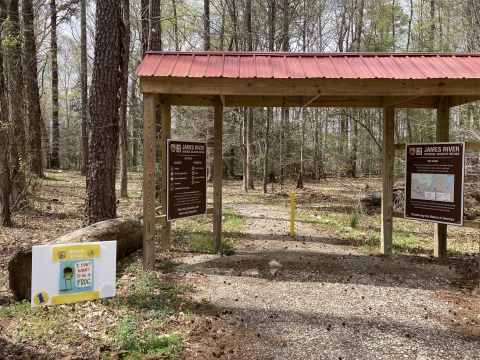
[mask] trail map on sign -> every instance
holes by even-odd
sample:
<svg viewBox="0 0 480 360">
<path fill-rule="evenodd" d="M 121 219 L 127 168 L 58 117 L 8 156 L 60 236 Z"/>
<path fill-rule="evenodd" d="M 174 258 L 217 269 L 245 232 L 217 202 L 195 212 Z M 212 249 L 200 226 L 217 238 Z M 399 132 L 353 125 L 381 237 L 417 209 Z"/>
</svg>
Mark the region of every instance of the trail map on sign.
<svg viewBox="0 0 480 360">
<path fill-rule="evenodd" d="M 465 156 L 465 143 L 461 142 L 406 144 L 405 159 L 405 195 L 404 214 L 405 218 L 459 226 L 463 226 L 463 212 Z"/>
<path fill-rule="evenodd" d="M 418 199 L 450 202 L 454 202 L 454 182 L 455 176 L 451 174 L 433 174 L 411 173 L 411 199 Z"/>
</svg>

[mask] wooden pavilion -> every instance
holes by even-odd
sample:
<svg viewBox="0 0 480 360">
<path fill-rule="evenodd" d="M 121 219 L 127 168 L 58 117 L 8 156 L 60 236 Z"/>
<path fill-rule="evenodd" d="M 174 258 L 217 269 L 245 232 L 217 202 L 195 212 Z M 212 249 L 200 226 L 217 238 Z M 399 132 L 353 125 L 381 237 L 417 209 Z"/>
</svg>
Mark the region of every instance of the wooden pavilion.
<svg viewBox="0 0 480 360">
<path fill-rule="evenodd" d="M 162 251 L 170 248 L 170 223 L 165 221 L 165 215 L 155 216 L 155 166 L 156 146 L 162 146 L 163 181 L 162 190 L 166 192 L 166 141 L 171 135 L 171 107 L 176 105 L 183 106 L 210 106 L 214 108 L 214 169 L 222 169 L 222 131 L 224 107 L 356 107 L 383 108 L 381 243 L 381 253 L 388 255 L 392 253 L 393 217 L 403 217 L 403 213 L 393 213 L 393 168 L 394 150 L 404 148 L 404 144 L 394 144 L 395 108 L 428 108 L 437 109 L 436 141 L 449 142 L 449 120 L 450 108 L 480 99 L 480 54 L 414 53 L 297 53 L 229 52 L 148 52 L 136 72 L 140 79 L 140 87 L 144 97 L 144 159 L 143 182 L 144 269 L 153 268 L 155 261 L 155 223 L 162 225 Z M 222 226 L 222 171 L 215 171 L 213 175 L 214 186 L 213 201 L 213 226 L 214 252 L 220 251 Z M 435 224 L 434 255 L 438 257 L 446 257 L 447 241 L 447 224 Z M 162 138 L 157 141 L 155 129 L 157 104 L 161 104 L 162 122 Z M 464 226 L 479 228 L 478 222 L 464 222 Z M 480 144 L 470 143 L 466 148 L 478 148 Z M 164 195 L 161 206 L 166 207 Z"/>
</svg>

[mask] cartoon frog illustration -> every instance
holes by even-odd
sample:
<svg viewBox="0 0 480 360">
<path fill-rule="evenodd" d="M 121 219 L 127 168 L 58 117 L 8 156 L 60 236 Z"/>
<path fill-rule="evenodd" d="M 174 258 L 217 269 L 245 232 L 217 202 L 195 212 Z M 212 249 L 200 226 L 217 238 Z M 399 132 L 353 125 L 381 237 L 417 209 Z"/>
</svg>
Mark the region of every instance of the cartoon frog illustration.
<svg viewBox="0 0 480 360">
<path fill-rule="evenodd" d="M 65 289 L 60 289 L 60 291 L 68 291 L 73 289 L 72 284 L 72 278 L 74 277 L 75 271 L 73 266 L 71 265 L 67 265 L 63 270 L 63 276 L 65 283 Z M 67 283 L 68 280 L 70 283 L 70 288 L 68 288 Z"/>
</svg>

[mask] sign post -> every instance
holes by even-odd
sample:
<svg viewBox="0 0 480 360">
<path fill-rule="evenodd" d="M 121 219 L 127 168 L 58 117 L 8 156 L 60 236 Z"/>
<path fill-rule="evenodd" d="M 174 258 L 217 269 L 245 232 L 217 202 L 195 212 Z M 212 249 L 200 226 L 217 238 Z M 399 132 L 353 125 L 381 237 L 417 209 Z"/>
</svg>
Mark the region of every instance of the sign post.
<svg viewBox="0 0 480 360">
<path fill-rule="evenodd" d="M 463 226 L 463 194 L 464 174 L 465 142 L 438 143 L 406 144 L 405 199 L 404 217 L 407 218 L 459 226 Z"/>
<path fill-rule="evenodd" d="M 206 173 L 207 163 L 206 159 L 207 145 L 205 142 L 186 141 L 167 139 L 167 144 L 167 206 L 166 215 L 167 221 L 171 221 L 201 215 L 205 215 L 207 211 L 207 178 Z"/>
</svg>

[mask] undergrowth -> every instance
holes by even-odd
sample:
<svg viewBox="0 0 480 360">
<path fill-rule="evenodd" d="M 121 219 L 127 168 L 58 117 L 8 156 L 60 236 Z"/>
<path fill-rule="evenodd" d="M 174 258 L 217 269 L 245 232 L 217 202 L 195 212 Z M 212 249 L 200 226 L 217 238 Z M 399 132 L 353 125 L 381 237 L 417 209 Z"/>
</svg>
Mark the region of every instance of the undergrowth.
<svg viewBox="0 0 480 360">
<path fill-rule="evenodd" d="M 140 260 L 124 269 L 129 279 L 117 281 L 117 297 L 92 302 L 33 308 L 28 301 L 17 302 L 13 300 L 8 306 L 0 307 L 0 323 L 4 324 L 11 323 L 12 329 L 8 335 L 14 343 L 37 342 L 46 344 L 46 358 L 62 356 L 62 351 L 77 343 L 82 343 L 86 337 L 92 338 L 96 348 L 102 347 L 102 357 L 107 359 L 119 353 L 123 354 L 123 359 L 142 359 L 148 356 L 161 356 L 166 355 L 175 360 L 184 347 L 184 334 L 173 329 L 168 332 L 166 325 L 170 317 L 188 311 L 182 308 L 182 295 L 187 287 L 161 281 L 154 272 L 142 272 Z"/>
<path fill-rule="evenodd" d="M 198 217 L 189 218 L 173 223 L 172 230 L 172 243 L 177 247 L 187 251 L 198 252 L 211 252 L 213 248 L 213 220 L 211 215 Z M 243 227 L 244 222 L 239 216 L 229 209 L 223 209 L 222 214 L 222 253 L 229 255 L 234 253 L 233 247 L 233 243 L 238 236 L 238 231 Z"/>
</svg>

